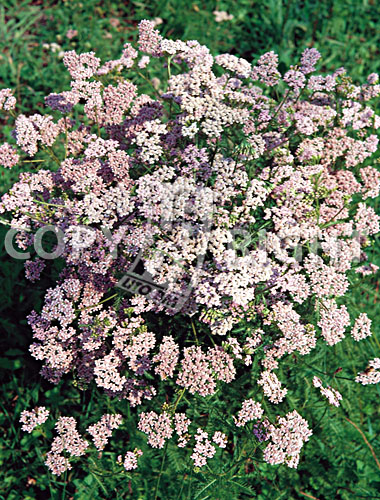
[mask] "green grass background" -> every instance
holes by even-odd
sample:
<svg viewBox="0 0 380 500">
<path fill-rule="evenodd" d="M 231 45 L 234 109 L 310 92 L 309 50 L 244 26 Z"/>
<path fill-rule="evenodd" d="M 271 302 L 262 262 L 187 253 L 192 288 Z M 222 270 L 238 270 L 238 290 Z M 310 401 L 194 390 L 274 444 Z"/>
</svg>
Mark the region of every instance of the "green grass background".
<svg viewBox="0 0 380 500">
<path fill-rule="evenodd" d="M 42 48 L 43 44 L 56 42 L 63 50 L 94 51 L 103 59 L 118 57 L 124 42 L 136 40 L 138 22 L 142 19 L 160 17 L 164 23 L 158 28 L 165 36 L 197 40 L 209 46 L 213 53 L 230 52 L 251 60 L 271 49 L 279 54 L 282 70 L 295 63 L 305 47 L 317 47 L 322 54 L 322 72 L 345 66 L 354 79 L 362 82 L 370 72 L 380 72 L 380 4 L 374 0 L 307 0 L 209 1 L 163 0 L 147 2 L 139 1 L 20 1 L 0 0 L 0 87 L 13 87 L 22 112 L 43 112 L 43 97 L 53 91 L 58 92 L 68 88 L 69 78 L 58 54 Z M 135 483 L 126 478 L 119 480 L 101 476 L 94 465 L 87 474 L 77 475 L 75 471 L 66 478 L 70 484 L 51 476 L 43 465 L 41 441 L 51 441 L 51 428 L 44 437 L 37 431 L 31 435 L 22 435 L 18 421 L 20 411 L 38 403 L 47 405 L 56 416 L 69 407 L 80 416 L 86 407 L 87 416 L 100 407 L 108 411 L 117 411 L 118 405 L 101 398 L 95 390 L 91 396 L 80 392 L 67 380 L 56 388 L 40 380 L 38 373 L 40 366 L 27 352 L 32 336 L 24 318 L 34 308 L 39 308 L 44 290 L 52 283 L 48 274 L 34 286 L 24 280 L 22 262 L 9 259 L 2 246 L 0 273 L 0 385 L 1 396 L 0 419 L 0 500 L 63 498 L 86 499 L 120 498 L 153 499 L 152 487 L 160 466 L 158 458 L 151 454 L 142 464 L 142 472 Z M 245 478 L 232 478 L 227 485 L 211 475 L 188 477 L 173 457 L 163 475 L 158 495 L 163 500 L 178 498 L 177 480 L 182 482 L 181 499 L 255 498 L 268 500 L 317 498 L 321 500 L 380 498 L 380 472 L 369 448 L 356 428 L 344 419 L 344 415 L 357 424 L 376 453 L 380 457 L 379 387 L 364 387 L 347 384 L 340 387 L 345 397 L 343 410 L 328 409 L 328 417 L 316 429 L 313 441 L 305 447 L 305 458 L 297 471 L 262 465 L 260 470 L 247 470 Z M 358 344 L 348 343 L 309 358 L 307 362 L 326 371 L 341 367 L 352 376 L 366 366 L 367 360 L 379 355 L 379 338 L 380 297 L 378 278 L 372 277 L 363 280 L 355 279 L 347 304 L 353 314 L 364 309 L 374 322 L 375 336 Z M 6 191 L 16 179 L 19 171 L 6 171 L 1 172 L 0 192 Z M 0 142 L 6 139 L 12 128 L 12 122 L 0 116 Z M 232 21 L 217 23 L 212 13 L 215 9 L 227 11 L 235 17 Z M 297 397 L 299 401 L 313 401 L 304 378 Z M 374 239 L 370 254 L 373 262 L 380 265 L 379 239 Z M 78 29 L 78 36 L 69 41 L 65 35 L 68 29 Z M 312 372 L 305 368 L 302 377 Z M 119 433 L 121 444 L 125 438 Z"/>
</svg>

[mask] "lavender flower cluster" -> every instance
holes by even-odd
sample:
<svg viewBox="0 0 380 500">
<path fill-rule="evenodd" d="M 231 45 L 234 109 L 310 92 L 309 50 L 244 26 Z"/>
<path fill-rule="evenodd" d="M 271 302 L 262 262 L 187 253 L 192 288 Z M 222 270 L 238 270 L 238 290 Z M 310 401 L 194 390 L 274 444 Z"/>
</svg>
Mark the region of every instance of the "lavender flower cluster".
<svg viewBox="0 0 380 500">
<path fill-rule="evenodd" d="M 189 447 L 195 467 L 202 467 L 231 438 L 216 428 L 214 436 L 175 410 L 184 392 L 194 403 L 198 397 L 209 397 L 253 368 L 261 370 L 245 401 L 236 402 L 231 420 L 240 434 L 253 419 L 259 442 L 267 442 L 263 454 L 266 462 L 297 467 L 302 444 L 312 436 L 308 422 L 295 410 L 271 420 L 256 398 L 267 397 L 270 408 L 285 400 L 290 387 L 276 373 L 283 357 L 297 352 L 303 357 L 322 344 L 335 345 L 346 337 L 352 320 L 345 305 L 338 301 L 349 291 L 349 272 L 368 274 L 376 271 L 364 251 L 379 228 L 379 218 L 366 201 L 379 195 L 380 175 L 370 159 L 377 149 L 380 120 L 370 103 L 380 94 L 379 76 L 372 74 L 364 85 L 355 85 L 342 67 L 327 76 L 313 74 L 320 55 L 316 49 L 306 49 L 298 63 L 281 76 L 276 53 L 265 53 L 255 64 L 227 53 L 215 57 L 196 41 L 165 40 L 150 20 L 139 23 L 139 51 L 127 42 L 120 58 L 102 63 L 95 53 L 66 52 L 62 59 L 72 78 L 70 90 L 45 97 L 52 114 L 18 115 L 15 126 L 17 149 L 7 143 L 0 147 L 0 164 L 8 168 L 43 151 L 58 167 L 22 173 L 18 182 L 1 198 L 0 213 L 11 213 L 10 226 L 17 229 L 16 243 L 22 251 L 34 245 L 37 231 L 48 226 L 64 233 L 65 245 L 59 255 L 66 263 L 55 286 L 47 290 L 42 311 L 31 313 L 28 319 L 35 341 L 30 348 L 32 355 L 43 362 L 42 375 L 54 383 L 73 370 L 84 385 L 93 382 L 110 396 L 128 400 L 132 407 L 154 408 L 140 413 L 138 426 L 153 447 L 162 448 L 167 440 L 178 438 L 178 447 Z M 133 266 L 138 256 L 156 285 L 164 287 L 166 295 L 187 297 L 179 310 L 157 297 L 157 291 L 113 301 L 119 278 Z M 57 475 L 71 466 L 62 454 L 83 455 L 88 444 L 77 434 L 74 421 L 61 419 L 57 425 L 58 434 L 46 462 Z M 184 319 L 191 328 L 162 336 L 146 322 L 145 312 L 174 316 L 182 326 Z M 88 429 L 98 449 L 103 450 L 113 429 L 120 425 L 121 415 L 108 415 Z M 371 335 L 371 319 L 360 313 L 350 333 L 357 342 Z M 370 362 L 370 371 L 357 375 L 357 383 L 379 383 L 379 358 Z M 312 383 L 336 406 L 342 395 L 315 376 Z M 40 258 L 26 262 L 26 277 L 35 282 L 45 270 Z M 157 387 L 177 387 L 178 398 L 172 405 L 159 400 Z M 167 82 L 150 79 L 149 70 L 158 61 L 167 68 Z M 118 458 L 127 471 L 136 467 L 140 449 Z M 0 92 L 0 108 L 13 109 L 16 103 L 8 88 Z M 301 315 L 305 305 L 314 316 L 312 323 Z M 150 95 L 139 90 L 147 81 L 153 85 Z M 40 414 L 31 420 L 41 422 Z"/>
</svg>

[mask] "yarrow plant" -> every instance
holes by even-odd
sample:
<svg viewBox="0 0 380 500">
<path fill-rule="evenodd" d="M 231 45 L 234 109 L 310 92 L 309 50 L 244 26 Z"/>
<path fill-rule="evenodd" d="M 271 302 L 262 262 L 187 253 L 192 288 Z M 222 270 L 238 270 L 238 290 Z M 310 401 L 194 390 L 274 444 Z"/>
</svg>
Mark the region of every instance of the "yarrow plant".
<svg viewBox="0 0 380 500">
<path fill-rule="evenodd" d="M 152 448 L 166 448 L 168 441 L 185 450 L 196 468 L 202 468 L 218 453 L 231 454 L 232 441 L 255 441 L 255 454 L 270 464 L 298 465 L 303 444 L 312 438 L 312 425 L 303 417 L 303 403 L 297 408 L 287 399 L 293 388 L 280 366 L 289 355 L 301 362 L 312 351 L 343 342 L 352 323 L 351 335 L 357 342 L 371 335 L 371 320 L 363 313 L 352 319 L 343 301 L 350 287 L 350 276 L 375 272 L 364 251 L 379 230 L 379 218 L 367 201 L 379 195 L 380 175 L 370 158 L 377 150 L 380 119 L 370 103 L 380 94 L 379 76 L 371 74 L 363 85 L 354 84 L 343 68 L 324 76 L 314 74 L 320 54 L 315 48 L 305 49 L 299 62 L 281 75 L 276 54 L 269 51 L 253 63 L 229 54 L 214 56 L 199 42 L 163 39 L 152 21 L 140 22 L 138 48 L 127 43 L 120 58 L 102 63 L 95 53 L 65 52 L 63 62 L 72 77 L 70 89 L 48 95 L 45 100 L 51 114 L 17 115 L 13 137 L 16 144 L 0 146 L 0 164 L 9 168 L 30 158 L 49 158 L 49 167 L 25 172 L 1 201 L 2 220 L 13 228 L 19 259 L 27 255 L 26 277 L 35 283 L 57 257 L 65 264 L 56 283 L 47 290 L 41 310 L 31 312 L 28 318 L 35 339 L 29 350 L 42 364 L 41 375 L 54 384 L 72 372 L 82 389 L 98 386 L 110 398 L 125 400 L 138 415 L 137 427 Z M 56 475 L 71 467 L 66 455 L 83 456 L 90 444 L 79 435 L 73 417 L 60 417 L 56 425 L 58 433 L 45 462 Z M 193 410 L 201 400 L 209 401 L 228 386 L 239 387 L 244 383 L 246 398 L 226 401 L 223 422 L 208 423 L 207 416 Z M 122 415 L 107 414 L 87 429 L 98 451 L 103 451 L 114 429 L 122 425 Z M 145 282 L 126 293 L 116 284 L 138 264 L 143 266 Z M 129 472 L 137 468 L 141 451 L 132 441 L 117 461 Z M 308 380 L 336 407 L 344 397 L 315 375 Z M 379 383 L 377 357 L 366 372 L 356 374 L 357 384 Z M 27 432 L 48 417 L 43 408 L 21 417 Z M 16 108 L 11 90 L 0 91 L 0 106 L 6 111 Z M 149 72 L 158 64 L 166 66 L 167 80 L 153 81 Z M 43 255 L 41 232 L 47 230 L 59 238 L 52 243 L 45 241 Z M 158 325 L 154 318 L 165 318 L 166 329 Z M 39 255 L 33 260 L 28 256 L 34 247 Z"/>
</svg>

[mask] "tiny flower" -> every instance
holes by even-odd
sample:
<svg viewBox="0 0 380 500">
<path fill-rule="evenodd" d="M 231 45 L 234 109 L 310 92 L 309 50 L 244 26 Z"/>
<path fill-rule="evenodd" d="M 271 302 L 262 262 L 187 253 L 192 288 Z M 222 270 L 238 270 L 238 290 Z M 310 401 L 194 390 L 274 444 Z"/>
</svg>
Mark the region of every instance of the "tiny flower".
<svg viewBox="0 0 380 500">
<path fill-rule="evenodd" d="M 225 11 L 221 11 L 215 10 L 213 13 L 215 17 L 215 21 L 219 23 L 220 22 L 232 20 L 235 17 L 231 14 L 229 14 Z"/>
<path fill-rule="evenodd" d="M 70 40 L 78 35 L 78 31 L 74 29 L 69 29 L 66 33 L 66 37 Z"/>
</svg>

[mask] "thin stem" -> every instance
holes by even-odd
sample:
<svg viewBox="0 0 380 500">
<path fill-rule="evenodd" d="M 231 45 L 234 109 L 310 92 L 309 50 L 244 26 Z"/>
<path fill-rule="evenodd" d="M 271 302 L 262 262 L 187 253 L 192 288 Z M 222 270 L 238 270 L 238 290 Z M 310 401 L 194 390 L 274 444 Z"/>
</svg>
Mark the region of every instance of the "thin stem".
<svg viewBox="0 0 380 500">
<path fill-rule="evenodd" d="M 168 441 L 166 441 L 164 451 L 159 475 L 157 479 L 156 486 L 155 485 L 154 499 L 157 500 L 158 496 L 158 490 L 160 482 L 161 477 L 163 472 L 164 463 L 165 461 L 168 443 Z"/>
<path fill-rule="evenodd" d="M 102 304 L 118 296 L 118 295 L 116 292 L 115 294 L 105 299 L 94 305 L 85 307 L 86 308 L 79 309 L 75 311 L 77 312 L 82 312 L 82 311 L 96 307 L 97 307 Z"/>
<path fill-rule="evenodd" d="M 107 495 L 107 490 L 104 485 L 97 476 L 99 476 L 98 475 L 102 477 L 102 475 L 98 473 L 94 470 L 90 468 L 90 470 L 92 473 L 92 475 L 94 478 L 98 483 L 105 494 Z M 94 460 L 90 457 L 90 461 L 96 466 L 96 464 Z"/>
<path fill-rule="evenodd" d="M 282 101 L 279 106 L 278 106 L 276 111 L 271 120 L 272 121 L 274 120 L 282 108 L 286 101 L 289 95 L 290 91 L 291 90 L 287 90 L 287 91 Z"/>
<path fill-rule="evenodd" d="M 180 392 L 178 397 L 177 398 L 177 399 L 174 404 L 173 411 L 174 414 L 175 412 L 177 407 L 185 392 L 185 388 L 182 388 Z"/>
<path fill-rule="evenodd" d="M 373 449 L 373 448 L 360 428 L 353 422 L 348 418 L 344 416 L 345 420 L 346 420 L 352 425 L 356 428 L 363 438 L 363 439 L 370 450 L 373 457 L 379 469 L 380 469 L 380 463 Z"/>
<path fill-rule="evenodd" d="M 56 204 L 50 203 L 35 199 L 32 200 L 36 203 L 42 204 L 48 206 L 52 206 L 60 208 L 65 208 L 65 206 L 63 205 Z"/>
<path fill-rule="evenodd" d="M 161 95 L 160 94 L 154 86 L 151 80 L 145 76 L 142 72 L 138 71 L 137 74 L 143 78 L 146 82 L 150 84 L 153 90 L 153 91 L 158 98 L 161 99 Z"/>
<path fill-rule="evenodd" d="M 67 466 L 64 473 L 64 486 L 62 494 L 62 500 L 65 500 L 66 496 L 67 479 Z M 66 456 L 65 455 L 65 460 L 67 460 Z"/>
<path fill-rule="evenodd" d="M 314 500 L 319 500 L 318 498 L 312 495 L 302 491 L 301 489 L 299 492 L 301 495 L 305 495 L 304 496 Z"/>
<path fill-rule="evenodd" d="M 326 406 L 324 413 L 323 411 L 322 417 L 318 420 L 317 424 L 313 427 L 313 431 L 318 427 L 326 414 L 326 413 L 328 409 Z"/>
<path fill-rule="evenodd" d="M 178 500 L 180 500 L 182 497 L 182 493 L 184 488 L 185 482 L 185 478 L 187 475 L 186 471 L 183 476 L 182 483 L 177 499 Z M 187 469 L 190 463 L 190 458 L 189 458 L 186 465 L 186 469 Z"/>
<path fill-rule="evenodd" d="M 171 77 L 171 61 L 173 56 L 169 56 L 171 57 L 168 57 L 167 70 L 168 68 L 168 79 L 172 78 Z"/>
<path fill-rule="evenodd" d="M 346 207 L 345 203 L 342 207 L 335 215 L 322 225 L 322 228 L 324 228 L 333 221 L 336 223 L 335 219 Z"/>
<path fill-rule="evenodd" d="M 189 480 L 188 496 L 188 500 L 190 500 L 190 498 L 192 486 L 193 469 L 194 468 L 191 468 L 190 481 Z"/>
<path fill-rule="evenodd" d="M 51 147 L 46 147 L 45 149 L 48 153 L 51 158 L 59 165 L 61 164 L 60 160 L 57 157 Z"/>
<path fill-rule="evenodd" d="M 192 329 L 195 337 L 197 347 L 199 345 L 199 341 L 198 340 L 197 334 L 193 320 L 191 320 Z"/>
<path fill-rule="evenodd" d="M 350 380 L 348 381 L 354 382 L 354 379 L 346 377 L 335 375 L 335 372 L 331 374 L 323 371 L 319 369 L 304 362 L 305 366 L 306 366 L 320 373 L 329 377 L 333 377 L 339 379 Z"/>
<path fill-rule="evenodd" d="M 17 229 L 21 231 L 31 232 L 31 229 L 22 227 L 17 227 L 13 225 L 13 223 L 1 217 L 0 218 L 0 224 L 2 224 L 6 226 L 10 226 L 13 229 Z"/>
<path fill-rule="evenodd" d="M 354 496 L 360 498 L 375 499 L 379 499 L 380 497 L 380 496 L 376 496 L 370 495 L 372 496 L 366 496 L 360 495 L 353 491 L 348 488 L 344 487 L 339 487 L 337 490 L 337 491 L 341 489 L 345 490 L 356 495 Z"/>
<path fill-rule="evenodd" d="M 65 160 L 67 159 L 68 153 L 68 132 L 66 119 L 64 120 L 65 126 Z"/>
</svg>

